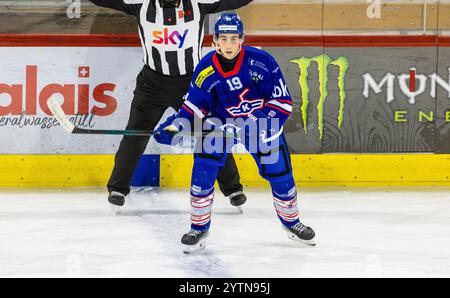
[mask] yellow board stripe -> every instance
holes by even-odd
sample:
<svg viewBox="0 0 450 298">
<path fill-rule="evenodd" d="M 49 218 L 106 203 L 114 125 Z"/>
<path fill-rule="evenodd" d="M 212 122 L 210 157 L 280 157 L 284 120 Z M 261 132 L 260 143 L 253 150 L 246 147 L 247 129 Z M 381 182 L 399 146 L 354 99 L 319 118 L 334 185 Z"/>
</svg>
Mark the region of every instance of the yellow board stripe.
<svg viewBox="0 0 450 298">
<path fill-rule="evenodd" d="M 0 187 L 48 187 L 53 188 L 91 186 L 105 186 L 109 178 L 114 162 L 114 155 L 0 155 Z"/>
<path fill-rule="evenodd" d="M 293 155 L 294 175 L 297 184 L 306 187 L 332 187 L 339 186 L 352 187 L 381 186 L 450 186 L 450 155 L 418 154 L 325 154 L 321 155 Z M 108 181 L 114 162 L 114 155 L 0 155 L 0 187 L 83 187 L 87 186 L 104 187 Z M 161 155 L 160 181 L 161 187 L 189 187 L 193 162 L 193 157 L 189 155 Z M 255 164 L 250 155 L 235 155 L 243 184 L 247 186 L 268 186 L 267 182 L 260 178 Z"/>
<path fill-rule="evenodd" d="M 450 155 L 420 154 L 323 154 L 319 155 L 292 155 L 292 160 L 295 182 L 301 186 L 308 187 L 341 186 L 356 187 L 381 186 L 450 186 Z M 192 156 L 182 155 L 162 155 L 161 160 L 161 187 L 189 187 L 193 160 Z M 242 183 L 247 186 L 268 186 L 267 182 L 260 178 L 255 163 L 250 155 L 235 155 L 241 177 Z"/>
</svg>

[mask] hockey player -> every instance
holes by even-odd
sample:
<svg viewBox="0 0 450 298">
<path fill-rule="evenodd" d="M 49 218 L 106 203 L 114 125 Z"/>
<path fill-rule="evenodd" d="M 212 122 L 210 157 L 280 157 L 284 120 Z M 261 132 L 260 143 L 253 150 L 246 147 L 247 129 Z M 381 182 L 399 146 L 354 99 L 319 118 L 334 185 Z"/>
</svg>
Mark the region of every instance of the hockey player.
<svg viewBox="0 0 450 298">
<path fill-rule="evenodd" d="M 293 177 L 290 157 L 283 133 L 282 127 L 292 111 L 292 100 L 279 66 L 269 53 L 251 47 L 243 46 L 244 35 L 242 22 L 236 13 L 223 13 L 215 24 L 214 41 L 217 50 L 205 56 L 196 68 L 186 100 L 177 114 L 172 116 L 158 127 L 157 141 L 163 144 L 177 144 L 177 138 L 174 133 L 185 129 L 182 123 L 186 119 L 191 122 L 197 118 L 210 119 L 220 119 L 222 123 L 231 123 L 230 119 L 239 134 L 234 143 L 241 142 L 255 159 L 261 176 L 270 182 L 276 211 L 279 218 L 290 239 L 314 245 L 315 231 L 300 222 L 297 203 L 297 192 Z M 226 145 L 223 152 L 207 152 L 203 147 L 201 152 L 195 154 L 190 194 L 191 198 L 191 230 L 182 237 L 182 243 L 185 247 L 185 254 L 204 247 L 210 226 L 214 194 L 214 182 L 218 173 L 224 164 L 231 147 Z M 245 125 L 240 128 L 235 125 L 245 121 Z M 252 139 L 256 139 L 256 147 L 251 145 Z M 230 127 L 226 124 L 222 127 Z M 266 149 L 262 149 L 264 144 Z"/>
</svg>

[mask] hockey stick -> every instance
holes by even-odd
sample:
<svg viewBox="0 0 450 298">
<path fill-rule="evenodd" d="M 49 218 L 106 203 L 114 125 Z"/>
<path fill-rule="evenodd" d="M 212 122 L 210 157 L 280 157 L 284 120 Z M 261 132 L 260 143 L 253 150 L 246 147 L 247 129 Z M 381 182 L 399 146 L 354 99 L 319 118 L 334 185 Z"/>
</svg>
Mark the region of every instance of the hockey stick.
<svg viewBox="0 0 450 298">
<path fill-rule="evenodd" d="M 93 129 L 88 129 L 80 128 L 71 123 L 64 112 L 61 106 L 58 102 L 54 97 L 50 97 L 47 102 L 47 106 L 53 114 L 57 120 L 66 131 L 71 134 L 79 134 L 102 135 L 114 135 L 137 136 L 153 136 L 156 132 L 152 130 L 115 130 Z M 208 136 L 212 137 L 217 136 L 230 137 L 234 138 L 238 135 L 217 131 L 202 131 L 200 136 Z M 192 136 L 191 132 L 175 132 L 174 130 L 173 134 L 181 136 Z M 197 137 L 197 132 L 193 134 Z"/>
</svg>

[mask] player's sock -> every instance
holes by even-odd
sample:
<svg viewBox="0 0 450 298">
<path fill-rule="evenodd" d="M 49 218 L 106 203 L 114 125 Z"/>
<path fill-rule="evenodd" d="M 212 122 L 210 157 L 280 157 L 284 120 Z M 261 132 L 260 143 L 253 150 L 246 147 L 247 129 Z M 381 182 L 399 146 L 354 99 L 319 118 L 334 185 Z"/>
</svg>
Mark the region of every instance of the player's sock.
<svg viewBox="0 0 450 298">
<path fill-rule="evenodd" d="M 205 242 L 211 223 L 211 217 L 214 199 L 214 183 L 218 174 L 219 168 L 202 163 L 194 163 L 193 174 L 192 172 L 191 199 L 191 230 L 183 236 L 181 241 L 184 246 L 184 252 L 188 253 L 205 247 Z"/>
<path fill-rule="evenodd" d="M 210 225 L 212 209 L 214 197 L 214 188 L 204 191 L 203 192 L 199 186 L 193 186 L 191 189 L 191 230 L 183 236 L 181 241 L 184 246 L 183 253 L 190 253 L 204 248 Z"/>
<path fill-rule="evenodd" d="M 208 164 L 195 161 L 192 173 L 192 178 L 190 194 L 191 198 L 191 229 L 201 231 L 205 231 L 209 229 L 214 198 L 214 184 L 220 168 L 215 166 L 212 166 Z"/>
<path fill-rule="evenodd" d="M 315 235 L 313 229 L 301 223 L 299 219 L 297 192 L 293 179 L 281 182 L 272 183 L 272 190 L 276 212 L 279 218 L 282 223 L 283 229 L 287 232 L 289 239 L 301 242 L 310 245 L 315 245 L 314 239 Z"/>
<path fill-rule="evenodd" d="M 209 229 L 210 225 L 212 209 L 214 198 L 214 188 L 204 191 L 203 191 L 196 186 L 193 186 L 191 190 L 191 229 L 198 231 L 206 231 Z"/>
<path fill-rule="evenodd" d="M 280 220 L 284 226 L 290 227 L 300 222 L 299 219 L 298 203 L 297 198 L 297 193 L 294 181 L 293 180 L 283 181 L 284 182 L 271 183 L 275 209 Z"/>
</svg>

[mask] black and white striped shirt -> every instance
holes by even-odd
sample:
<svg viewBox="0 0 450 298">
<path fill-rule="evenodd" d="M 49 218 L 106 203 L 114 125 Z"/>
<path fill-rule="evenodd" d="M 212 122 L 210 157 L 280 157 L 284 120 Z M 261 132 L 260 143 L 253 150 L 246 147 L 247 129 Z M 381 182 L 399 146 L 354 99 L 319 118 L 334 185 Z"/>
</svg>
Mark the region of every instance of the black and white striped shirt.
<svg viewBox="0 0 450 298">
<path fill-rule="evenodd" d="M 193 73 L 195 67 L 201 59 L 201 52 L 204 36 L 204 21 L 207 14 L 216 13 L 227 10 L 233 10 L 244 6 L 254 0 L 180 0 L 180 4 L 178 8 L 162 8 L 158 0 L 89 0 L 97 5 L 122 11 L 137 18 L 139 26 L 139 33 L 144 52 L 144 61 L 150 68 L 159 73 L 172 76 L 189 75 Z"/>
</svg>

